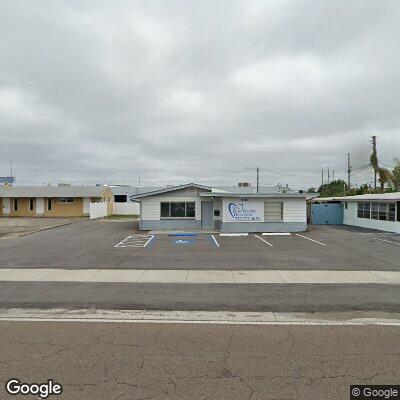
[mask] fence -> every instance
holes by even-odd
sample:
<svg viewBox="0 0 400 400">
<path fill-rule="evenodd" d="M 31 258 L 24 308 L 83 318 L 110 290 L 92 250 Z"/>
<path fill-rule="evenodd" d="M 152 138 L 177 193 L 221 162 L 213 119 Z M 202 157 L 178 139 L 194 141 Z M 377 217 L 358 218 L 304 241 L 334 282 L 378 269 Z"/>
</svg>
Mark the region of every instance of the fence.
<svg viewBox="0 0 400 400">
<path fill-rule="evenodd" d="M 90 203 L 90 219 L 93 219 L 105 217 L 107 216 L 107 204 L 109 203 L 104 202 L 100 202 L 98 203 Z"/>
<path fill-rule="evenodd" d="M 139 215 L 140 211 L 140 207 L 139 203 L 135 202 L 115 202 L 114 205 L 114 214 L 119 215 L 130 215 L 134 214 L 135 215 Z"/>
</svg>

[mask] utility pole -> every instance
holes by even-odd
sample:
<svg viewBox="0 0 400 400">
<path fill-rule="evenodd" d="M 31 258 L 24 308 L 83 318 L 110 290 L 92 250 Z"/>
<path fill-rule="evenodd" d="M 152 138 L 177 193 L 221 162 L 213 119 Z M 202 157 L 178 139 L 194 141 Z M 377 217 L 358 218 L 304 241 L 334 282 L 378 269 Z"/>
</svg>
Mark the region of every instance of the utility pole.
<svg viewBox="0 0 400 400">
<path fill-rule="evenodd" d="M 322 169 L 321 178 L 321 186 L 324 185 L 324 169 Z"/>
<path fill-rule="evenodd" d="M 327 167 L 327 173 L 328 185 L 330 182 L 330 169 L 331 168 Z"/>
<path fill-rule="evenodd" d="M 373 155 L 377 161 L 377 152 L 376 135 L 372 136 Z M 376 192 L 377 186 L 377 165 L 372 167 L 374 167 L 374 189 Z"/>
<path fill-rule="evenodd" d="M 12 178 L 13 174 L 13 162 L 14 161 L 10 160 L 10 175 Z"/>
<path fill-rule="evenodd" d="M 257 166 L 256 168 L 250 167 L 245 167 L 248 169 L 255 170 L 256 172 L 256 192 L 258 195 L 259 191 L 259 174 L 260 168 Z"/>
<path fill-rule="evenodd" d="M 332 174 L 332 181 L 336 180 L 335 179 L 334 176 L 335 176 L 335 172 L 333 169 Z"/>
<path fill-rule="evenodd" d="M 256 186 L 257 184 L 257 188 L 256 190 L 258 195 L 259 191 L 259 167 L 256 168 L 257 176 L 257 182 Z"/>
<path fill-rule="evenodd" d="M 351 156 L 349 152 L 348 155 L 348 166 L 347 170 L 348 186 L 348 190 L 350 190 L 351 184 Z"/>
</svg>

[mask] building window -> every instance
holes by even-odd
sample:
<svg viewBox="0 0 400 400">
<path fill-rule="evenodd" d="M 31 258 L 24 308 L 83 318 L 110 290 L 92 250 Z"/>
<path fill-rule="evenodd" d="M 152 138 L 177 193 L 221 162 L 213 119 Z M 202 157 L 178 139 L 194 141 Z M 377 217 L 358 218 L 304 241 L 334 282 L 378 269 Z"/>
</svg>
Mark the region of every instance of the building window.
<svg viewBox="0 0 400 400">
<path fill-rule="evenodd" d="M 160 207 L 160 214 L 161 218 L 170 218 L 179 219 L 183 218 L 190 219 L 195 219 L 195 202 L 161 202 Z"/>
<path fill-rule="evenodd" d="M 18 211 L 18 199 L 16 198 L 14 198 L 14 211 Z"/>
<path fill-rule="evenodd" d="M 193 202 L 187 202 L 186 205 L 186 217 L 189 218 L 195 218 L 195 203 Z"/>
<path fill-rule="evenodd" d="M 49 198 L 47 200 L 47 210 L 50 211 L 52 210 L 52 200 L 53 199 Z"/>
<path fill-rule="evenodd" d="M 215 217 L 219 217 L 220 215 L 220 210 L 214 210 L 214 215 Z"/>
<path fill-rule="evenodd" d="M 269 222 L 282 222 L 283 220 L 283 202 L 265 202 L 264 205 L 264 221 Z"/>
<path fill-rule="evenodd" d="M 34 200 L 33 198 L 29 198 L 29 210 L 32 211 L 34 210 Z"/>
<path fill-rule="evenodd" d="M 374 219 L 378 220 L 379 218 L 379 203 L 372 203 L 371 210 L 372 208 L 371 214 L 371 218 Z"/>
<path fill-rule="evenodd" d="M 396 221 L 396 204 L 394 203 L 389 203 L 388 206 L 388 220 L 391 221 Z"/>
<path fill-rule="evenodd" d="M 387 220 L 387 204 L 385 203 L 380 203 L 379 206 L 379 220 Z"/>
<path fill-rule="evenodd" d="M 359 218 L 363 218 L 363 203 L 358 203 L 357 210 L 357 217 Z"/>
<path fill-rule="evenodd" d="M 357 212 L 357 217 L 360 218 L 370 219 L 371 217 L 371 203 L 358 203 Z"/>
<path fill-rule="evenodd" d="M 396 203 L 358 203 L 358 209 L 357 214 L 358 218 L 364 218 L 369 219 L 391 221 L 395 221 L 396 217 Z"/>
<path fill-rule="evenodd" d="M 114 195 L 114 201 L 117 202 L 127 202 L 127 195 Z"/>
<path fill-rule="evenodd" d="M 346 211 L 348 208 L 348 204 L 349 203 L 345 202 L 345 207 Z"/>
<path fill-rule="evenodd" d="M 371 213 L 370 207 L 370 203 L 364 203 L 363 208 L 363 218 L 370 219 L 371 216 L 370 211 Z"/>
<path fill-rule="evenodd" d="M 170 216 L 170 203 L 164 202 L 162 202 L 161 205 L 161 218 L 169 218 Z"/>
<path fill-rule="evenodd" d="M 60 199 L 59 197 L 59 202 L 62 203 L 72 203 L 74 202 L 74 198 L 70 197 L 61 197 Z"/>
</svg>

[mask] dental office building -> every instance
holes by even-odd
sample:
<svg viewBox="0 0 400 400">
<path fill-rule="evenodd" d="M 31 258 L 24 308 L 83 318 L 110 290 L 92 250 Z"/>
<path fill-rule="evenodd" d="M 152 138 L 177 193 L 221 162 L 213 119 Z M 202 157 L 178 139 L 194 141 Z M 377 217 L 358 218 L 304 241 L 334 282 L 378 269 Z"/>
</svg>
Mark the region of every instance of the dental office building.
<svg viewBox="0 0 400 400">
<path fill-rule="evenodd" d="M 230 188 L 217 188 L 192 183 L 184 185 L 168 187 L 131 196 L 131 200 L 140 202 L 140 230 L 188 230 L 193 229 L 216 230 L 228 233 L 257 232 L 298 232 L 307 230 L 306 201 L 305 194 L 296 193 L 262 192 L 256 193 L 254 188 L 250 187 Z"/>
</svg>

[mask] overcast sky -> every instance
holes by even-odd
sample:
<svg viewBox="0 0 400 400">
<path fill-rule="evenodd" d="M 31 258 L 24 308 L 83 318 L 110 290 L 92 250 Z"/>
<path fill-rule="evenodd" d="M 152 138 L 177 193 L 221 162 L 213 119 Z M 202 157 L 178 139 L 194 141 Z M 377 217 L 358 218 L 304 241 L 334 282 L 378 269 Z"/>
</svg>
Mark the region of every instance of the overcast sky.
<svg viewBox="0 0 400 400">
<path fill-rule="evenodd" d="M 8 175 L 11 158 L 18 184 L 45 184 L 49 182 L 137 184 L 140 173 L 142 186 L 185 183 L 234 184 L 243 180 L 255 181 L 255 173 L 245 167 L 262 167 L 261 184 L 287 184 L 297 189 L 320 185 L 322 168 L 331 167 L 338 179 L 345 173 L 348 152 L 352 153 L 354 169 L 368 163 L 371 135 L 377 134 L 379 155 L 382 162 L 392 166 L 394 157 L 400 157 L 400 1 L 335 0 L 183 1 L 28 1 L 2 0 L 0 17 L 0 175 Z M 370 182 L 372 176 L 368 170 L 354 176 L 354 183 Z"/>
</svg>

